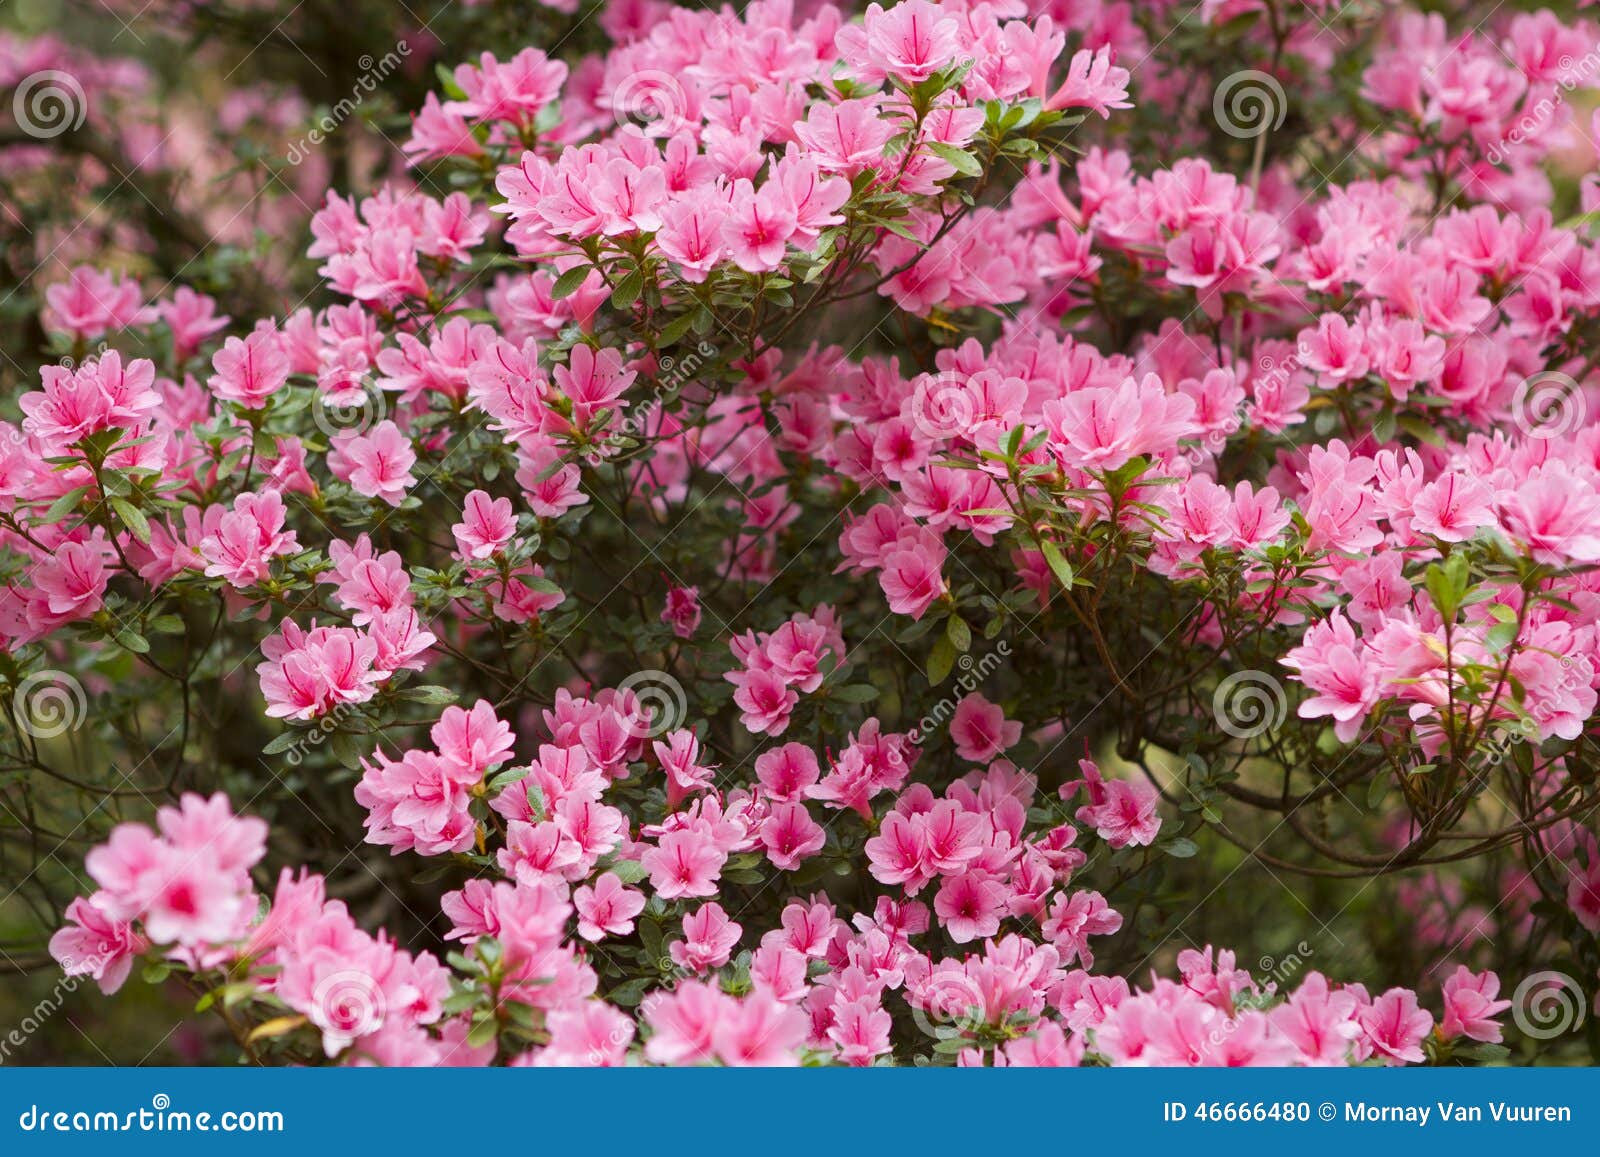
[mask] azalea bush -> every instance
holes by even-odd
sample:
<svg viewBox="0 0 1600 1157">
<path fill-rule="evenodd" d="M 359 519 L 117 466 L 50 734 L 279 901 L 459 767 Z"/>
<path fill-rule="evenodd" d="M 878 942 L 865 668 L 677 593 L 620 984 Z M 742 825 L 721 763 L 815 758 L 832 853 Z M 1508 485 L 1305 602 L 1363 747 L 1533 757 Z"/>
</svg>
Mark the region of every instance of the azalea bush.
<svg viewBox="0 0 1600 1157">
<path fill-rule="evenodd" d="M 114 145 L 204 92 L 205 69 L 134 87 L 108 80 L 187 43 L 240 70 L 273 5 L 165 5 L 120 15 L 167 38 L 137 66 L 21 32 L 0 43 L 13 226 L 39 226 L 38 248 L 9 255 L 7 421 L 0 423 L 1 960 L 15 972 L 176 1006 L 198 1060 L 268 1064 L 1404 1065 L 1595 1059 L 1600 916 L 1596 715 L 1600 670 L 1600 260 L 1590 87 L 1600 83 L 1600 27 L 1577 12 L 1235 1 L 1132 3 L 673 6 L 660 0 L 571 1 L 519 18 L 523 5 L 462 5 L 442 29 L 370 24 L 348 45 L 306 16 L 282 33 L 345 69 L 280 71 L 231 107 L 256 126 L 251 145 L 188 137 L 231 176 L 202 199 L 174 154 L 118 166 Z M 153 194 L 139 210 L 77 202 L 83 172 Z M 1279 901 L 1305 909 L 1287 941 L 1255 914 Z M 47 80 L 67 119 L 40 119 Z"/>
</svg>

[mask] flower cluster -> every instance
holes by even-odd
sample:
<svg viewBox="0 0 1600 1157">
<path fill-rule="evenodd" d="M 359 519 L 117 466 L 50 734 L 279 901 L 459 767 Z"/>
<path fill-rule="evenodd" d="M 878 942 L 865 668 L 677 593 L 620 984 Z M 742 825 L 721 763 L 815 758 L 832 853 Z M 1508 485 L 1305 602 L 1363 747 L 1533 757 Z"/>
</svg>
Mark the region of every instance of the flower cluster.
<svg viewBox="0 0 1600 1157">
<path fill-rule="evenodd" d="M 576 37 L 452 56 L 378 181 L 319 188 L 297 272 L 318 289 L 253 303 L 76 263 L 39 279 L 37 372 L 0 425 L 0 684 L 12 699 L 0 790 L 94 791 L 101 762 L 132 769 L 106 799 L 160 799 L 152 827 L 85 814 L 92 894 L 55 895 L 54 958 L 113 992 L 133 974 L 188 986 L 252 1060 L 360 1064 L 1415 1064 L 1499 1060 L 1524 1043 L 1501 1026 L 1533 947 L 1600 978 L 1600 785 L 1592 754 L 1600 696 L 1599 184 L 1566 156 L 1585 130 L 1565 96 L 1600 79 L 1600 27 L 1548 12 L 1495 15 L 1471 31 L 1413 10 L 1288 13 L 1268 2 L 1080 6 L 914 0 L 859 11 L 758 1 L 739 11 L 615 0 L 583 36 L 572 4 L 542 14 Z M 1273 960 L 1267 932 L 1222 914 L 1224 935 L 1183 926 L 1242 870 L 1271 893 L 1285 876 L 1325 880 L 1371 949 L 1325 968 Z M 53 676 L 88 702 L 95 754 L 52 747 L 25 691 Z M 1245 124 L 1227 97 L 1241 79 L 1293 104 Z M 361 860 L 372 887 L 340 886 L 364 844 L 389 850 Z M 1360 46 L 1348 69 L 1331 67 L 1340 32 Z"/>
</svg>

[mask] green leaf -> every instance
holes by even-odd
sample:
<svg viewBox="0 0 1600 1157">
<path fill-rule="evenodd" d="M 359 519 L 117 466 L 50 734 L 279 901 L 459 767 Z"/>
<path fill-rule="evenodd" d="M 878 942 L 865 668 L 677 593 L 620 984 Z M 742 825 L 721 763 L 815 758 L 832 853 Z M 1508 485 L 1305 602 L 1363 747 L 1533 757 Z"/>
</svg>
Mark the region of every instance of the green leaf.
<svg viewBox="0 0 1600 1157">
<path fill-rule="evenodd" d="M 878 688 L 869 684 L 859 683 L 834 688 L 830 695 L 835 701 L 854 704 L 870 702 L 878 697 L 879 693 Z"/>
<path fill-rule="evenodd" d="M 476 1048 L 482 1047 L 493 1042 L 497 1039 L 499 1028 L 498 1022 L 491 1013 L 480 1020 L 475 1020 L 467 1036 L 467 1043 L 469 1047 Z"/>
<path fill-rule="evenodd" d="M 1045 538 L 1041 543 L 1041 552 L 1053 573 L 1064 588 L 1070 590 L 1073 584 L 1074 576 L 1070 564 L 1066 561 L 1053 541 Z"/>
<path fill-rule="evenodd" d="M 1398 426 L 1422 443 L 1437 447 L 1445 446 L 1445 440 L 1433 424 L 1416 415 L 1404 414 L 1397 419 Z"/>
<path fill-rule="evenodd" d="M 446 687 L 435 685 L 424 685 L 404 689 L 399 696 L 409 701 L 431 704 L 446 705 L 455 703 L 458 697 L 456 692 Z"/>
<path fill-rule="evenodd" d="M 90 486 L 84 485 L 70 490 L 56 499 L 47 510 L 43 519 L 48 522 L 58 522 L 77 507 L 82 498 L 89 492 Z"/>
<path fill-rule="evenodd" d="M 958 652 L 965 653 L 970 649 L 972 638 L 971 628 L 960 615 L 952 614 L 947 621 L 946 636 L 952 645 Z"/>
<path fill-rule="evenodd" d="M 1366 799 L 1367 806 L 1370 811 L 1376 811 L 1381 805 L 1388 793 L 1390 785 L 1390 780 L 1387 772 L 1378 772 L 1369 784 Z"/>
<path fill-rule="evenodd" d="M 1498 623 L 1488 629 L 1485 635 L 1485 644 L 1492 651 L 1499 652 L 1510 646 L 1516 639 L 1518 631 L 1518 625 L 1515 621 Z"/>
<path fill-rule="evenodd" d="M 247 1042 L 253 1044 L 260 1040 L 267 1039 L 288 1033 L 309 1023 L 304 1015 L 284 1015 L 267 1020 L 254 1027 L 247 1037 Z"/>
<path fill-rule="evenodd" d="M 688 331 L 695 319 L 695 314 L 691 311 L 683 314 L 669 322 L 660 329 L 657 335 L 656 342 L 657 348 L 667 348 L 677 343 Z"/>
<path fill-rule="evenodd" d="M 635 1007 L 641 1002 L 649 986 L 650 978 L 646 977 L 640 977 L 629 981 L 611 990 L 607 997 L 610 1002 L 621 1007 Z"/>
<path fill-rule="evenodd" d="M 983 172 L 982 165 L 969 153 L 946 143 L 928 140 L 927 145 L 930 150 L 957 170 L 957 172 L 970 177 L 980 177 Z"/>
<path fill-rule="evenodd" d="M 460 100 L 465 99 L 466 95 L 456 82 L 452 70 L 441 61 L 435 64 L 435 73 L 446 95 L 453 99 Z"/>
<path fill-rule="evenodd" d="M 150 537 L 150 527 L 145 515 L 125 499 L 113 496 L 108 501 L 124 524 L 139 542 L 148 544 Z"/>
<path fill-rule="evenodd" d="M 572 295 L 583 284 L 591 270 L 590 266 L 580 265 L 568 270 L 557 279 L 551 291 L 553 300 L 561 300 Z"/>
<path fill-rule="evenodd" d="M 1163 850 L 1170 856 L 1177 858 L 1191 858 L 1197 854 L 1198 848 L 1194 841 L 1185 837 L 1178 837 L 1165 844 Z"/>
<path fill-rule="evenodd" d="M 487 782 L 487 788 L 491 791 L 498 791 L 527 777 L 531 773 L 532 767 L 524 765 L 510 768 L 501 771 L 492 776 Z"/>
<path fill-rule="evenodd" d="M 276 755 L 288 750 L 298 744 L 302 738 L 302 732 L 291 730 L 285 730 L 268 743 L 262 750 L 262 755 Z"/>
<path fill-rule="evenodd" d="M 612 291 L 611 305 L 618 310 L 629 310 L 640 296 L 644 285 L 643 275 L 637 269 L 626 276 Z"/>
<path fill-rule="evenodd" d="M 935 641 L 928 657 L 926 672 L 930 685 L 938 686 L 949 676 L 958 653 L 946 634 Z"/>
<path fill-rule="evenodd" d="M 628 884 L 636 883 L 644 879 L 649 874 L 637 860 L 620 859 L 610 865 L 608 870 L 615 874 L 623 883 Z"/>
</svg>

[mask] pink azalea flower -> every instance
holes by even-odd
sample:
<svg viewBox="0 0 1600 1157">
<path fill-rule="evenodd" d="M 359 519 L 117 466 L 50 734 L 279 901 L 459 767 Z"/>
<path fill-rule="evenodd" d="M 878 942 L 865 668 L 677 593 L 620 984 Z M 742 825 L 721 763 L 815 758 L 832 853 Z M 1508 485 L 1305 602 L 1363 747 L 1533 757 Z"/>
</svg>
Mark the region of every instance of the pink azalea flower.
<svg viewBox="0 0 1600 1157">
<path fill-rule="evenodd" d="M 573 903 L 579 918 L 578 931 L 583 938 L 595 943 L 607 936 L 626 936 L 632 933 L 635 919 L 646 903 L 643 893 L 625 887 L 619 877 L 613 872 L 606 872 L 597 877 L 593 885 L 580 887 L 574 893 Z"/>
<path fill-rule="evenodd" d="M 1459 966 L 1443 985 L 1444 1015 L 1439 1027 L 1440 1036 L 1447 1041 L 1462 1036 L 1481 1042 L 1498 1043 L 1502 1038 L 1502 1028 L 1493 1019 L 1511 1007 L 1511 1001 L 1496 1000 L 1500 985 L 1498 976 L 1491 970 L 1476 975 L 1463 966 Z"/>
<path fill-rule="evenodd" d="M 671 943 L 669 953 L 674 963 L 681 967 L 697 973 L 720 967 L 727 963 L 742 931 L 741 926 L 730 919 L 719 904 L 713 902 L 704 904 L 683 918 L 684 940 Z"/>
<path fill-rule="evenodd" d="M 1434 1019 L 1431 1013 L 1419 1007 L 1415 993 L 1401 988 L 1391 988 L 1356 1015 L 1365 1040 L 1390 1065 L 1405 1063 L 1422 1063 L 1426 1058 L 1420 1045 L 1433 1027 Z"/>
<path fill-rule="evenodd" d="M 1019 722 L 1008 721 L 1000 707 L 988 701 L 981 693 L 973 692 L 963 697 L 956 707 L 950 726 L 951 734 L 958 756 L 975 763 L 987 763 L 1018 742 L 1021 738 L 1022 726 Z"/>
<path fill-rule="evenodd" d="M 463 507 L 462 520 L 451 528 L 460 556 L 465 559 L 480 561 L 499 553 L 515 536 L 516 523 L 509 498 L 493 499 L 483 490 L 474 490 L 468 494 Z"/>
<path fill-rule="evenodd" d="M 384 419 L 365 435 L 347 431 L 335 436 L 328 457 L 329 468 L 335 476 L 349 483 L 356 492 L 370 498 L 378 498 L 392 506 L 398 506 L 417 481 L 411 471 L 417 460 L 410 441 L 391 420 Z"/>
</svg>

